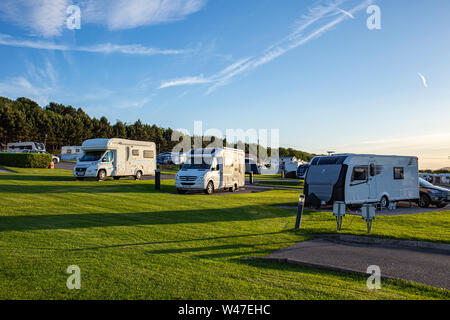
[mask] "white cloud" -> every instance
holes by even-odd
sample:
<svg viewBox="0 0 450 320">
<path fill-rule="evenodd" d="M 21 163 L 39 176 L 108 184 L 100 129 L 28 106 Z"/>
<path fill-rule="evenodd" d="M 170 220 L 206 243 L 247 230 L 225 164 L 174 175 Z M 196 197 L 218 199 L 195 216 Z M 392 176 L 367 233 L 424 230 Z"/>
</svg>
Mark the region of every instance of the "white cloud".
<svg viewBox="0 0 450 320">
<path fill-rule="evenodd" d="M 133 55 L 169 55 L 182 54 L 188 52 L 185 50 L 161 49 L 143 46 L 139 44 L 122 45 L 107 43 L 88 46 L 80 46 L 74 47 L 49 41 L 16 39 L 6 34 L 0 34 L 0 45 L 38 49 L 45 50 L 68 51 L 73 51 L 110 54 L 111 53 L 119 53 Z"/>
<path fill-rule="evenodd" d="M 198 76 L 200 77 L 187 77 L 175 79 L 167 81 L 163 81 L 159 87 L 159 89 L 175 86 L 184 85 L 202 84 L 207 83 L 211 83 L 212 81 L 211 79 L 207 79 L 202 76 Z"/>
<path fill-rule="evenodd" d="M 117 0 L 113 2 L 106 0 L 87 0 L 80 2 L 84 18 L 88 22 L 99 23 L 105 25 L 111 30 L 135 28 L 140 26 L 151 25 L 181 20 L 189 15 L 198 11 L 205 5 L 206 0 Z"/>
<path fill-rule="evenodd" d="M 254 57 L 242 59 L 231 65 L 219 72 L 207 78 L 202 78 L 203 81 L 193 82 L 186 83 L 182 81 L 164 81 L 165 86 L 160 86 L 160 88 L 190 84 L 213 83 L 208 89 L 206 93 L 211 93 L 220 86 L 222 86 L 230 82 L 232 78 L 246 71 L 259 67 L 308 42 L 320 36 L 334 27 L 346 19 L 349 13 L 352 16 L 366 7 L 374 1 L 372 0 L 365 0 L 345 12 L 348 14 L 336 16 L 337 11 L 339 6 L 347 0 L 336 0 L 325 5 L 318 5 L 309 9 L 308 14 L 303 15 L 300 20 L 295 23 L 294 30 L 281 40 L 265 49 L 262 53 Z M 188 79 L 191 77 L 181 78 Z"/>
<path fill-rule="evenodd" d="M 19 0 L 2 0 L 0 3 L 0 17 L 3 19 L 28 30 L 31 34 L 46 37 L 51 37 L 60 35 L 66 20 L 66 10 L 72 1 L 66 0 L 43 0 L 39 1 Z"/>
<path fill-rule="evenodd" d="M 12 98 L 25 97 L 32 99 L 42 106 L 48 104 L 51 96 L 57 92 L 58 80 L 58 75 L 51 63 L 47 60 L 42 67 L 37 67 L 29 61 L 25 61 L 26 75 L 18 76 L 4 79 L 0 81 L 0 96 L 4 96 Z"/>
<path fill-rule="evenodd" d="M 127 29 L 143 26 L 165 23 L 184 19 L 189 15 L 198 11 L 206 5 L 206 0 L 117 0 L 113 1 L 107 0 L 80 0 L 74 3 L 81 7 L 81 17 L 82 25 L 89 23 L 94 23 L 107 26 L 110 30 Z M 27 30 L 33 35 L 47 37 L 51 37 L 60 36 L 66 24 L 67 10 L 68 6 L 73 4 L 71 0 L 1 0 L 0 5 L 0 18 L 14 24 Z"/>
</svg>

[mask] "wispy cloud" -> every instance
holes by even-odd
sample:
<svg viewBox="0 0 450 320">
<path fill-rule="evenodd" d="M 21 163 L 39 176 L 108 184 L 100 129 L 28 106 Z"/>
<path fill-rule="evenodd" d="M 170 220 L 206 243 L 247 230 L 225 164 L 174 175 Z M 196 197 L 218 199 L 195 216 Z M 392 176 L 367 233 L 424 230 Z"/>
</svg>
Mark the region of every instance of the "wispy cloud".
<svg viewBox="0 0 450 320">
<path fill-rule="evenodd" d="M 40 1 L 18 0 L 2 0 L 0 3 L 0 18 L 14 24 L 27 30 L 33 35 L 48 37 L 57 36 L 61 34 L 66 18 L 66 8 L 73 2 L 69 0 L 46 0 Z"/>
<path fill-rule="evenodd" d="M 50 97 L 57 91 L 58 79 L 58 75 L 53 66 L 48 60 L 41 69 L 28 61 L 25 62 L 26 70 L 26 75 L 17 76 L 1 80 L 0 83 L 0 96 L 5 96 L 13 98 L 26 97 L 33 99 L 41 105 L 45 105 L 49 103 Z"/>
<path fill-rule="evenodd" d="M 337 15 L 337 12 L 341 12 L 339 6 L 349 1 L 345 0 L 336 0 L 323 5 L 318 5 L 309 9 L 308 13 L 302 16 L 300 20 L 295 23 L 294 30 L 281 40 L 265 49 L 262 53 L 253 57 L 242 59 L 232 64 L 221 71 L 207 78 L 201 77 L 202 81 L 194 82 L 176 81 L 177 79 L 163 82 L 160 88 L 164 88 L 189 84 L 196 84 L 213 83 L 208 89 L 206 93 L 211 93 L 219 87 L 229 83 L 231 79 L 242 73 L 259 67 L 310 41 L 319 37 L 346 19 L 367 7 L 374 0 L 365 0 L 350 9 L 345 11 L 346 14 Z M 180 79 L 193 79 L 193 77 L 186 77 Z"/>
<path fill-rule="evenodd" d="M 340 8 L 337 8 L 336 10 L 344 14 L 353 19 L 355 19 L 355 17 L 349 12 Z"/>
<path fill-rule="evenodd" d="M 198 11 L 206 4 L 206 0 L 118 0 L 114 1 L 106 0 L 85 0 L 80 2 L 85 20 L 88 22 L 99 23 L 105 25 L 111 30 L 126 29 L 149 25 L 160 24 L 184 19 L 189 15 Z"/>
<path fill-rule="evenodd" d="M 82 24 L 92 23 L 104 25 L 111 30 L 128 29 L 143 26 L 165 23 L 184 19 L 189 15 L 198 11 L 206 4 L 206 0 L 117 0 L 113 1 L 107 0 L 80 0 L 75 3 L 81 7 L 82 12 Z M 68 6 L 72 4 L 72 0 L 43 0 L 39 1 L 25 0 L 2 0 L 0 3 L 0 18 L 4 20 L 12 23 L 27 30 L 34 36 L 53 37 L 61 35 L 65 25 Z"/>
<path fill-rule="evenodd" d="M 426 78 L 419 72 L 418 74 L 421 79 L 424 86 L 424 87 L 428 88 L 428 84 Z"/>
<path fill-rule="evenodd" d="M 192 76 L 194 77 L 187 77 L 175 79 L 167 81 L 163 81 L 159 87 L 160 89 L 174 86 L 187 85 L 210 83 L 214 80 L 204 78 L 203 76 L 197 76 L 199 77 Z"/>
<path fill-rule="evenodd" d="M 139 44 L 132 44 L 126 45 L 106 43 L 87 46 L 71 46 L 63 44 L 60 44 L 50 41 L 17 39 L 5 34 L 0 34 L 0 45 L 38 49 L 45 50 L 68 51 L 73 51 L 110 54 L 111 53 L 119 53 L 133 55 L 144 55 L 148 56 L 153 55 L 173 55 L 186 53 L 189 51 L 183 50 L 161 49 L 143 46 Z"/>
</svg>

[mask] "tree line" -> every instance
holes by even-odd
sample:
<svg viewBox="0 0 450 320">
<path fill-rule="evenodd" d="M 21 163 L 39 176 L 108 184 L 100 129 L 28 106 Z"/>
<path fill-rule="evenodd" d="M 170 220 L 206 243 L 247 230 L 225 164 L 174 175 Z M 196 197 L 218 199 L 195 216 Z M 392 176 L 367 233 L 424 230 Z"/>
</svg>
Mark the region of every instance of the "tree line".
<svg viewBox="0 0 450 320">
<path fill-rule="evenodd" d="M 169 128 L 161 128 L 156 125 L 143 124 L 139 119 L 130 125 L 119 120 L 112 125 L 104 115 L 100 119 L 92 118 L 81 109 L 53 102 L 43 108 L 33 100 L 23 97 L 13 100 L 0 96 L 0 140 L 5 146 L 9 142 L 30 141 L 43 142 L 50 153 L 59 153 L 62 146 L 73 145 L 81 145 L 84 140 L 95 138 L 120 138 L 155 142 L 158 153 L 171 151 L 179 141 L 172 141 L 173 129 Z M 314 155 L 306 152 L 287 148 L 279 148 L 279 156 L 293 156 L 308 162 Z M 246 153 L 249 151 L 249 145 L 245 144 Z M 203 141 L 204 147 L 211 142 Z M 270 148 L 266 151 L 270 156 Z"/>
</svg>

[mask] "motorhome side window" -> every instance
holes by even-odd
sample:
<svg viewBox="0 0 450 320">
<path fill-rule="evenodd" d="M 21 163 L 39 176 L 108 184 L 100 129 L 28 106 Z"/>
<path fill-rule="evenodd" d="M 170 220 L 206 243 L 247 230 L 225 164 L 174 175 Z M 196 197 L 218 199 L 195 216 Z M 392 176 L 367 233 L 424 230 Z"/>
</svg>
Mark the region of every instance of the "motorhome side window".
<svg viewBox="0 0 450 320">
<path fill-rule="evenodd" d="M 154 152 L 151 150 L 144 150 L 143 155 L 144 158 L 154 158 Z"/>
<path fill-rule="evenodd" d="M 396 180 L 400 180 L 404 179 L 404 168 L 402 167 L 394 167 L 394 179 Z"/>
<path fill-rule="evenodd" d="M 132 150 L 132 155 L 135 156 L 139 156 L 139 150 L 135 149 Z"/>
<path fill-rule="evenodd" d="M 368 167 L 364 166 L 360 166 L 358 167 L 354 167 L 352 175 L 352 181 L 366 181 L 368 178 Z"/>
</svg>

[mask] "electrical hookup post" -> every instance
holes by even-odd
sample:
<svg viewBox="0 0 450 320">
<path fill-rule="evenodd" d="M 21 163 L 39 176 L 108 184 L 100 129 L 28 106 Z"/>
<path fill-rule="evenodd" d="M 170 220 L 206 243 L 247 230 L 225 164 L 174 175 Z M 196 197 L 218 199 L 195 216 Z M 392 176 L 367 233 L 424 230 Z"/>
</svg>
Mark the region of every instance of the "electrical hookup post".
<svg viewBox="0 0 450 320">
<path fill-rule="evenodd" d="M 336 218 L 337 226 L 337 231 L 340 231 L 342 226 L 342 218 L 345 216 L 346 212 L 346 206 L 345 202 L 339 201 L 337 201 L 333 203 L 333 214 Z"/>
<path fill-rule="evenodd" d="M 367 223 L 367 230 L 369 234 L 371 232 L 371 228 L 372 222 L 375 218 L 375 209 L 376 211 L 375 205 L 371 204 L 364 204 L 361 209 L 362 217 Z"/>
<path fill-rule="evenodd" d="M 297 216 L 295 226 L 295 230 L 297 230 L 300 228 L 302 215 L 303 213 L 305 197 L 303 194 L 299 196 L 298 206 L 297 211 Z"/>
</svg>

